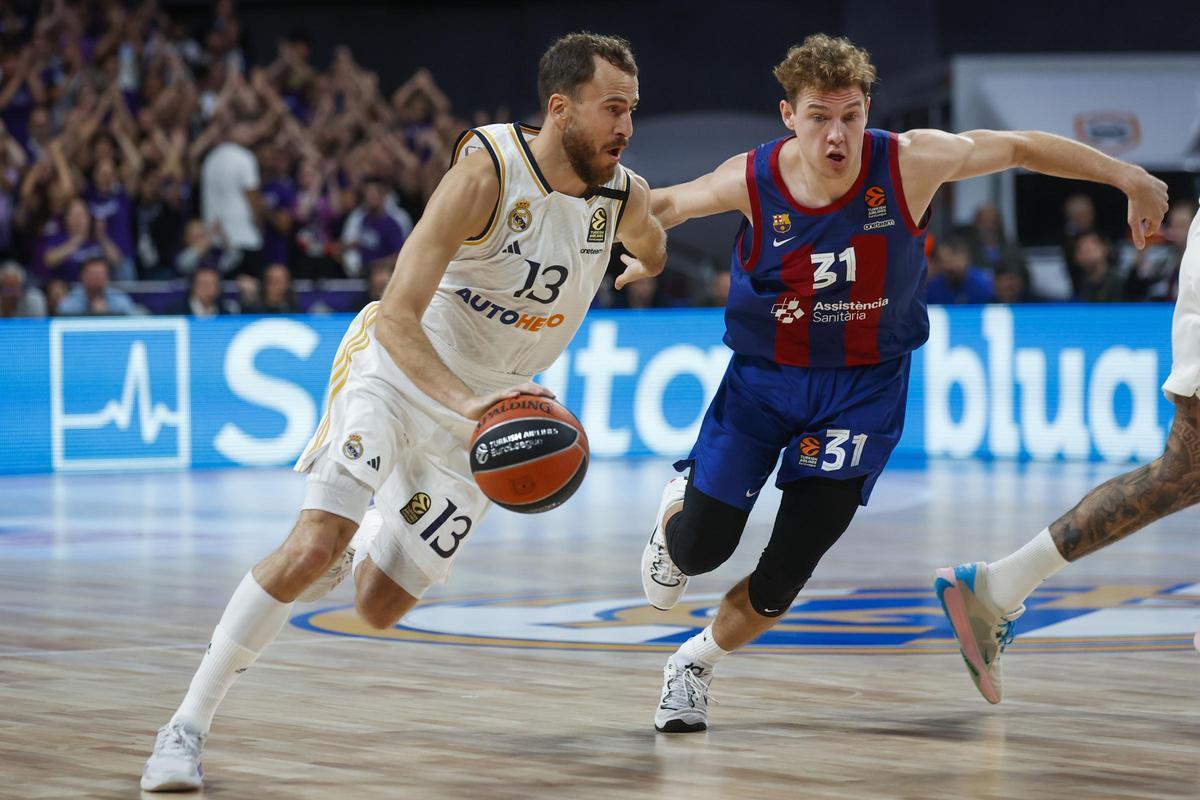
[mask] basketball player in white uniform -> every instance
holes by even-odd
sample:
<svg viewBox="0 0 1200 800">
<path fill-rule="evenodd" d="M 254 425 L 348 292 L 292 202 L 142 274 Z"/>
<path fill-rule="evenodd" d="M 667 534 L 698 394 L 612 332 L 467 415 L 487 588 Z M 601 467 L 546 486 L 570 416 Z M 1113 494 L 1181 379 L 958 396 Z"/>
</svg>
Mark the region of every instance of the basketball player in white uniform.
<svg viewBox="0 0 1200 800">
<path fill-rule="evenodd" d="M 539 63 L 539 92 L 546 117 L 544 130 L 499 123 L 470 131 L 459 141 L 454 161 L 401 253 L 384 298 L 361 311 L 346 333 L 332 368 L 325 416 L 295 468 L 309 474 L 300 518 L 285 542 L 244 577 L 227 606 L 182 705 L 159 734 L 140 781 L 144 790 L 199 789 L 201 782 L 200 754 L 218 704 L 239 673 L 244 672 L 281 630 L 296 599 L 318 599 L 352 569 L 358 612 L 367 623 L 382 630 L 395 624 L 433 583 L 444 581 L 489 505 L 470 475 L 467 447 L 475 421 L 494 403 L 522 392 L 551 396 L 530 380 L 553 363 L 576 331 L 604 276 L 614 238 L 640 257 L 617 278 L 617 286 L 660 272 L 665 262 L 665 233 L 649 212 L 649 191 L 644 181 L 618 163 L 632 133 L 631 114 L 638 101 L 637 68 L 627 42 L 615 37 L 572 33 L 553 44 Z"/>
<path fill-rule="evenodd" d="M 1025 611 L 1024 601 L 1040 583 L 1081 557 L 1124 538 L 1163 517 L 1200 502 L 1200 212 L 1191 223 L 1181 264 L 1172 328 L 1172 370 L 1162 389 L 1175 406 L 1175 416 L 1162 456 L 1148 464 L 1114 478 L 1091 491 L 1076 506 L 1018 550 L 994 563 L 976 562 L 938 570 L 935 585 L 977 688 L 991 704 L 1003 699 L 999 658 L 1012 638 L 1014 621 Z M 1200 632 L 1196 633 L 1195 645 L 1200 650 Z"/>
</svg>

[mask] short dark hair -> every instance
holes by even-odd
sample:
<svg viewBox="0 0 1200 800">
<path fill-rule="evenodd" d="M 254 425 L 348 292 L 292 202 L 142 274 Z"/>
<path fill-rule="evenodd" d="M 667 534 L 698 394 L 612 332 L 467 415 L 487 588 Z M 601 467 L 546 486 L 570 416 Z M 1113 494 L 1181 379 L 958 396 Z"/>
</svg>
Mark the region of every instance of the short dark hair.
<svg viewBox="0 0 1200 800">
<path fill-rule="evenodd" d="M 597 34 L 585 31 L 566 35 L 555 41 L 541 57 L 538 69 L 538 88 L 541 105 L 544 111 L 552 94 L 563 94 L 577 100 L 579 88 L 593 77 L 595 70 L 594 56 L 598 56 L 627 74 L 636 77 L 638 70 L 629 42 L 622 37 Z"/>
</svg>

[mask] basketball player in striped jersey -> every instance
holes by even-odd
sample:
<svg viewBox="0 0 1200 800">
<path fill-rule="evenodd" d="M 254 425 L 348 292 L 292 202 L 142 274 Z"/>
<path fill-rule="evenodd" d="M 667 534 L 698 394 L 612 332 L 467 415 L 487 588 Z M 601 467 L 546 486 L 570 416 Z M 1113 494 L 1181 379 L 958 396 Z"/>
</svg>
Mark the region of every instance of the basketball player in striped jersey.
<svg viewBox="0 0 1200 800">
<path fill-rule="evenodd" d="M 642 585 L 652 606 L 671 609 L 682 596 L 689 576 L 714 570 L 733 554 L 759 491 L 776 466 L 782 499 L 771 536 L 754 571 L 727 592 L 711 625 L 685 643 L 668 660 L 655 725 L 660 732 L 690 732 L 706 729 L 708 686 L 719 659 L 770 630 L 786 612 L 822 557 L 845 531 L 860 505 L 867 504 L 875 481 L 902 435 L 911 352 L 927 339 L 924 243 L 928 210 L 936 190 L 945 183 L 1020 167 L 1053 175 L 1115 184 L 1130 197 L 1129 219 L 1138 248 L 1159 225 L 1166 210 L 1166 186 L 1143 171 L 1071 140 L 1039 132 L 973 131 L 958 135 L 936 130 L 915 130 L 900 134 L 866 128 L 874 70 L 867 53 L 846 40 L 816 34 L 791 49 L 774 73 L 786 93 L 778 108 L 789 134 L 729 159 L 716 170 L 689 183 L 653 191 L 652 209 L 667 228 L 689 219 L 737 209 L 745 217 L 733 247 L 725 342 L 734 350 L 726 375 L 708 410 L 690 456 L 675 466 L 691 474 L 668 482 L 642 561 Z"/>
<path fill-rule="evenodd" d="M 531 378 L 552 365 L 577 329 L 604 276 L 614 239 L 642 258 L 617 277 L 617 286 L 660 272 L 666 260 L 664 230 L 650 213 L 646 183 L 619 163 L 632 134 L 632 113 L 638 102 L 637 68 L 627 41 L 581 32 L 557 40 L 540 60 L 538 82 L 546 123 L 541 131 L 518 123 L 483 126 L 463 134 L 454 160 L 401 253 L 383 299 L 366 307 L 349 327 L 333 364 L 325 416 L 295 468 L 308 474 L 300 516 L 288 538 L 244 577 L 226 608 L 180 708 L 161 730 L 140 782 L 144 790 L 199 789 L 202 777 L 200 757 L 215 711 L 238 674 L 245 671 L 277 635 L 297 599 L 318 600 L 349 572 L 354 575 L 357 611 L 366 623 L 381 630 L 395 624 L 433 583 L 444 581 L 490 505 L 471 477 L 467 449 L 474 422 L 494 403 L 522 392 L 551 396 Z"/>
<path fill-rule="evenodd" d="M 1172 329 L 1172 370 L 1162 388 L 1177 410 L 1162 455 L 1153 462 L 1111 479 L 1089 493 L 1079 503 L 1018 550 L 997 561 L 969 563 L 937 570 L 934 587 L 960 646 L 970 676 L 985 699 L 994 704 L 1002 700 L 1002 676 L 998 660 L 1013 637 L 1013 623 L 1025 610 L 1024 601 L 1039 584 L 1072 562 L 1134 533 L 1156 520 L 1200 502 L 1200 212 L 1191 222 L 1180 269 Z M 1193 641 L 1200 650 L 1200 631 Z"/>
</svg>

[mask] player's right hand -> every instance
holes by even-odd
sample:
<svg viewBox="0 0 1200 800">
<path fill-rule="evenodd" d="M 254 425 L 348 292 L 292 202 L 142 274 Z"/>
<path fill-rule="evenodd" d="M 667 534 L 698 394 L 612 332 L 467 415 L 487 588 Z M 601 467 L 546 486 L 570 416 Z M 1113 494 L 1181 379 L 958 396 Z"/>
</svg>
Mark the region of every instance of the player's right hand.
<svg viewBox="0 0 1200 800">
<path fill-rule="evenodd" d="M 473 420 L 478 420 L 492 406 L 502 400 L 512 398 L 522 394 L 528 394 L 555 399 L 554 393 L 548 389 L 532 382 L 528 382 L 489 394 L 476 396 L 465 402 L 459 410 L 463 416 Z"/>
<path fill-rule="evenodd" d="M 1146 239 L 1156 233 L 1161 225 L 1169 206 L 1167 186 L 1163 181 L 1151 175 L 1143 169 L 1126 193 L 1129 199 L 1127 221 L 1131 230 L 1133 242 L 1138 250 L 1142 250 L 1145 246 Z"/>
</svg>

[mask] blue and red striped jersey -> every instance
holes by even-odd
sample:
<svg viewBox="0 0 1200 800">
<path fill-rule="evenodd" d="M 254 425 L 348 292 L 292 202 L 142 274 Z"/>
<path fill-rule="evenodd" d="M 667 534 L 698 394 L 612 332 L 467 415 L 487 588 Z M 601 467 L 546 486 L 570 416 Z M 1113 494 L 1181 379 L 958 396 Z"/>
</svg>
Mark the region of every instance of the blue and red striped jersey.
<svg viewBox="0 0 1200 800">
<path fill-rule="evenodd" d="M 922 345 L 927 339 L 925 228 L 912 219 L 904 198 L 899 171 L 897 137 L 889 132 L 871 129 L 865 132 L 861 169 L 855 183 L 843 197 L 822 208 L 807 208 L 796 201 L 784 183 L 779 165 L 779 153 L 789 136 L 759 146 L 748 153 L 746 175 L 753 221 L 743 220 L 732 253 L 730 290 L 727 304 L 725 343 L 737 353 L 767 358 L 784 365 L 823 368 L 877 364 L 903 355 Z"/>
</svg>

